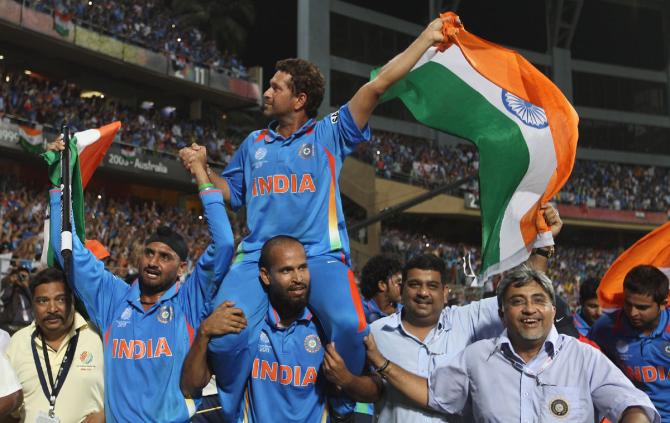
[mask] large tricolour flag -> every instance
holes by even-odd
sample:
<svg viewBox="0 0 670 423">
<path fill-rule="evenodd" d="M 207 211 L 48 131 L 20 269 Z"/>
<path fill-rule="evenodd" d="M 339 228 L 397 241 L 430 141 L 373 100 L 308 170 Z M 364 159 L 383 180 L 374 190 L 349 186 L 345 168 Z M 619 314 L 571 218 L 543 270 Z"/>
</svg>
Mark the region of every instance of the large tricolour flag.
<svg viewBox="0 0 670 423">
<path fill-rule="evenodd" d="M 449 12 L 442 15 L 444 25 L 443 32 L 450 41 L 439 48 L 430 48 L 405 78 L 396 83 L 381 100 L 400 98 L 417 120 L 428 126 L 473 142 L 480 152 L 479 179 L 482 222 L 482 278 L 504 271 L 525 261 L 533 247 L 552 245 L 553 240 L 542 217 L 540 206 L 550 200 L 560 189 L 571 173 L 576 153 L 578 116 L 560 90 L 543 74 L 516 52 L 486 41 L 466 31 L 455 14 Z"/>
<path fill-rule="evenodd" d="M 102 161 L 109 147 L 113 141 L 121 125 L 120 121 L 116 121 L 97 129 L 91 129 L 75 133 L 70 140 L 70 145 L 72 176 L 72 211 L 76 227 L 76 233 L 83 244 L 85 241 L 84 199 L 83 191 L 96 169 Z M 61 171 L 60 152 L 47 151 L 42 156 L 49 166 L 49 179 L 54 186 L 60 186 Z M 43 248 L 42 262 L 52 267 L 55 263 L 49 240 L 48 220 L 45 224 L 44 243 L 49 248 Z"/>
<path fill-rule="evenodd" d="M 640 265 L 651 265 L 657 267 L 670 278 L 670 222 L 667 222 L 639 240 L 632 246 L 621 254 L 614 262 L 601 280 L 598 290 L 598 296 L 601 306 L 606 309 L 622 308 L 623 304 L 623 284 L 626 274 L 634 267 Z M 670 292 L 667 299 L 670 300 Z"/>
</svg>

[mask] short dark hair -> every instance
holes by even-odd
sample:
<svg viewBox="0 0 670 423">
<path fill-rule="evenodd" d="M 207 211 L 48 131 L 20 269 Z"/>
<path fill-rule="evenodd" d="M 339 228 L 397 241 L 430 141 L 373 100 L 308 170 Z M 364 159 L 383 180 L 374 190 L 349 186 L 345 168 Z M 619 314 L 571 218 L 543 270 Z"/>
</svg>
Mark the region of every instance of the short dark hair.
<svg viewBox="0 0 670 423">
<path fill-rule="evenodd" d="M 408 270 L 414 269 L 436 271 L 440 274 L 441 283 L 444 285 L 446 282 L 447 273 L 445 264 L 443 260 L 432 254 L 427 254 L 420 254 L 413 257 L 405 264 L 402 274 L 403 278 L 403 284 L 407 279 Z"/>
<path fill-rule="evenodd" d="M 587 301 L 596 298 L 597 300 L 597 290 L 599 285 L 599 281 L 594 278 L 588 278 L 581 284 L 579 294 L 580 305 L 582 305 Z"/>
<path fill-rule="evenodd" d="M 59 282 L 63 283 L 65 286 L 65 290 L 68 295 L 71 295 L 71 290 L 66 281 L 64 273 L 59 269 L 54 267 L 50 267 L 40 271 L 33 276 L 30 282 L 29 287 L 32 296 L 34 296 L 35 291 L 37 286 L 48 283 Z"/>
<path fill-rule="evenodd" d="M 271 265 L 270 258 L 272 251 L 277 247 L 283 244 L 288 243 L 296 243 L 304 248 L 303 244 L 297 239 L 293 237 L 286 235 L 278 235 L 271 238 L 264 243 L 261 249 L 261 252 L 258 264 L 259 269 L 262 268 L 270 269 Z"/>
<path fill-rule="evenodd" d="M 629 271 L 624 278 L 624 289 L 634 294 L 650 295 L 657 304 L 663 304 L 668 297 L 669 283 L 668 277 L 656 267 L 649 265 L 638 265 Z"/>
<path fill-rule="evenodd" d="M 305 112 L 309 118 L 313 118 L 317 116 L 318 109 L 323 100 L 325 89 L 325 79 L 323 75 L 316 65 L 306 60 L 297 58 L 282 59 L 276 63 L 276 70 L 287 73 L 291 75 L 291 79 L 289 87 L 294 95 L 301 93 L 305 93 L 307 97 L 305 105 Z"/>
<path fill-rule="evenodd" d="M 381 254 L 370 258 L 361 271 L 361 289 L 363 296 L 367 299 L 369 299 L 379 292 L 378 281 L 386 281 L 388 278 L 402 270 L 402 266 L 400 262 L 397 258 L 390 256 Z"/>
</svg>

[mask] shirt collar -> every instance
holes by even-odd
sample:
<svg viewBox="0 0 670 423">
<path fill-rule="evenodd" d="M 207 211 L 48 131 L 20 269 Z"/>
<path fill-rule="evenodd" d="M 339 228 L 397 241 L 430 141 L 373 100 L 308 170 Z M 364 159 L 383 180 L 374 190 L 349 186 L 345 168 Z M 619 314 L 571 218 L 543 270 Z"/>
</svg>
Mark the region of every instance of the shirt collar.
<svg viewBox="0 0 670 423">
<path fill-rule="evenodd" d="M 558 350 L 559 335 L 554 325 L 552 323 L 552 327 L 544 343 L 544 350 L 549 356 L 553 357 Z M 511 352 L 516 356 L 518 356 L 514 350 L 513 346 L 510 339 L 508 337 L 508 332 L 507 327 L 496 340 L 495 347 L 494 351 L 503 351 L 504 346 L 508 347 Z"/>
<path fill-rule="evenodd" d="M 280 318 L 276 310 L 271 303 L 268 303 L 268 307 L 267 320 L 269 324 L 276 328 L 280 327 L 278 326 Z M 313 316 L 309 309 L 306 306 L 300 316 L 296 319 L 295 323 L 300 321 L 307 322 L 311 321 Z"/>
<path fill-rule="evenodd" d="M 132 284 L 130 289 L 127 294 L 126 299 L 129 303 L 144 313 L 145 311 L 143 306 L 140 301 L 140 295 L 139 278 L 137 278 Z M 171 299 L 177 295 L 179 291 L 182 283 L 178 281 L 174 284 L 166 291 L 163 294 L 156 303 L 146 310 L 146 313 L 157 307 L 161 305 L 162 303 Z"/>
<path fill-rule="evenodd" d="M 280 134 L 273 129 L 278 126 L 278 121 L 274 120 L 269 123 L 267 130 L 267 134 L 264 138 L 264 143 L 271 143 L 277 140 L 284 142 L 290 141 L 303 135 L 304 134 L 313 130 L 316 121 L 312 118 L 310 118 L 296 131 L 287 138 L 285 138 Z"/>
<path fill-rule="evenodd" d="M 72 338 L 76 333 L 78 331 L 88 326 L 88 323 L 79 313 L 75 311 L 73 324 L 70 330 L 64 340 L 61 344 L 58 351 L 63 350 L 61 349 L 66 348 Z M 30 328 L 30 333 L 37 331 L 37 326 L 35 321 L 33 321 Z M 42 343 L 41 336 L 37 336 L 35 339 L 36 344 L 41 347 Z M 57 351 L 52 348 L 52 347 L 47 344 L 47 347 L 53 351 Z"/>
<path fill-rule="evenodd" d="M 647 338 L 640 331 L 632 327 L 623 309 L 620 309 L 617 313 L 615 320 L 615 326 L 619 328 L 625 336 L 641 338 Z M 667 308 L 661 311 L 659 318 L 659 322 L 657 326 L 648 337 L 651 338 L 662 336 L 666 330 L 670 331 L 668 328 L 669 322 L 670 309 Z"/>
</svg>

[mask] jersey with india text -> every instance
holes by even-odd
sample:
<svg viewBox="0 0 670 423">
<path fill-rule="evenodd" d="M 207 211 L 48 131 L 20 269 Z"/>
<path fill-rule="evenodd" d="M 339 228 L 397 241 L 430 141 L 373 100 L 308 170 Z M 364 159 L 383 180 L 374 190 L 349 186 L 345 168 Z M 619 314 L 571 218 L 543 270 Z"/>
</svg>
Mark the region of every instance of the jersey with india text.
<svg viewBox="0 0 670 423">
<path fill-rule="evenodd" d="M 244 409 L 239 422 L 315 422 L 328 422 L 329 418 L 325 396 L 325 378 L 320 371 L 324 355 L 321 339 L 311 313 L 306 307 L 300 318 L 285 328 L 278 327 L 279 317 L 270 304 L 266 319 L 262 325 L 255 358 L 245 394 Z"/>
<path fill-rule="evenodd" d="M 161 296 L 157 302 L 145 311 L 140 301 L 140 288 L 137 279 L 131 286 L 105 269 L 104 264 L 93 256 L 75 236 L 73 240 L 73 277 L 68 280 L 78 298 L 84 303 L 91 319 L 101 331 L 104 345 L 105 411 L 107 422 L 148 422 L 179 423 L 189 421 L 198 405 L 194 400 L 185 398 L 180 389 L 180 377 L 183 363 L 200 323 L 206 316 L 210 303 L 226 273 L 233 254 L 233 235 L 226 213 L 221 192 L 217 190 L 207 190 L 200 193 L 212 242 L 202 255 L 195 269 L 183 283 L 177 282 Z M 59 216 L 51 219 L 51 238 L 55 252 L 60 250 L 60 190 L 51 190 L 51 216 Z"/>
<path fill-rule="evenodd" d="M 234 210 L 247 205 L 247 223 L 250 233 L 239 246 L 237 261 L 242 260 L 240 254 L 245 254 L 256 259 L 264 242 L 278 234 L 290 235 L 298 239 L 304 244 L 307 255 L 311 257 L 341 250 L 348 257 L 349 245 L 341 203 L 338 182 L 343 161 L 353 150 L 357 144 L 370 139 L 370 129 L 366 126 L 362 131 L 357 127 L 346 104 L 337 111 L 317 121 L 310 119 L 297 131 L 286 139 L 273 130 L 277 122 L 272 122 L 267 129 L 252 132 L 244 141 L 223 173 L 230 190 L 230 203 Z"/>
<path fill-rule="evenodd" d="M 638 388 L 647 394 L 660 414 L 663 422 L 670 421 L 670 309 L 666 309 L 661 312 L 658 326 L 649 336 L 644 336 L 638 331 L 631 327 L 623 311 L 619 310 L 604 315 L 594 323 L 589 336 L 613 362 L 617 364 L 633 383 Z"/>
</svg>

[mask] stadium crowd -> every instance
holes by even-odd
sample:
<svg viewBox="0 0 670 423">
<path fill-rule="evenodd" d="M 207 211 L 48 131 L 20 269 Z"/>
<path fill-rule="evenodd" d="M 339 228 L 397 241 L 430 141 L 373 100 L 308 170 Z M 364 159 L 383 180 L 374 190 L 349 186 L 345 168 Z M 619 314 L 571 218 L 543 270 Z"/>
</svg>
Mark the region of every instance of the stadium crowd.
<svg viewBox="0 0 670 423">
<path fill-rule="evenodd" d="M 670 210 L 670 167 L 646 166 L 587 160 L 576 160 L 571 177 L 555 198 L 556 203 L 604 209 L 666 212 Z M 378 176 L 432 188 L 476 174 L 479 164 L 477 150 L 472 146 L 464 144 L 454 145 L 433 145 L 421 139 L 382 131 L 375 131 L 372 141 L 359 147 L 354 156 L 374 166 Z M 478 192 L 478 184 L 476 179 L 452 193 Z"/>
<path fill-rule="evenodd" d="M 177 66 L 188 63 L 207 67 L 218 72 L 227 74 L 232 77 L 246 79 L 248 76 L 246 68 L 236 56 L 227 51 L 220 52 L 214 40 L 208 40 L 204 33 L 195 27 L 185 25 L 170 14 L 169 10 L 159 1 L 138 2 L 127 0 L 96 2 L 77 0 L 31 0 L 23 2 L 41 12 L 51 14 L 56 11 L 62 15 L 72 18 L 76 23 L 149 49 L 166 54 Z"/>
<path fill-rule="evenodd" d="M 104 124 L 117 120 L 122 122 L 119 141 L 132 147 L 140 147 L 157 152 L 165 152 L 175 154 L 179 149 L 196 141 L 207 146 L 211 160 L 222 163 L 227 163 L 234 152 L 237 144 L 230 133 L 205 120 L 191 120 L 184 118 L 177 112 L 157 108 L 148 102 L 136 108 L 122 104 L 118 100 L 96 96 L 84 98 L 80 87 L 65 80 L 55 81 L 32 75 L 19 74 L 4 72 L 0 81 L 0 115 L 6 119 L 13 119 L 22 124 L 57 127 L 64 119 L 75 131 L 98 127 Z"/>
</svg>

